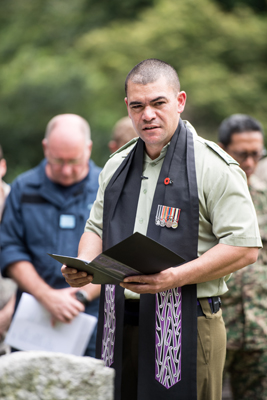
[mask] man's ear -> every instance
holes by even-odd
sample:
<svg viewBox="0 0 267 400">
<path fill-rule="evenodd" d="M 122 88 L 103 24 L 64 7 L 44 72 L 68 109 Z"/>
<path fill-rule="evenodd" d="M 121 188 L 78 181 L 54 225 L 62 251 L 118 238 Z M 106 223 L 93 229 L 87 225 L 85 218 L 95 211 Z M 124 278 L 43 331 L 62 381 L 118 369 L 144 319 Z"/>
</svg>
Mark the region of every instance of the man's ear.
<svg viewBox="0 0 267 400">
<path fill-rule="evenodd" d="M 3 178 L 5 176 L 7 169 L 6 161 L 3 157 L 0 161 L 0 182 L 2 177 Z"/>
<path fill-rule="evenodd" d="M 129 118 L 131 118 L 129 111 L 129 109 L 128 100 L 126 96 L 124 99 L 124 100 L 127 107 L 127 110 Z"/>
<path fill-rule="evenodd" d="M 89 140 L 91 141 L 87 144 L 88 148 L 88 153 L 89 155 L 88 160 L 91 156 L 91 155 L 93 144 L 92 140 Z"/>
<path fill-rule="evenodd" d="M 185 107 L 186 101 L 186 93 L 184 91 L 180 91 L 182 92 L 179 92 L 177 97 L 178 103 L 178 112 L 180 115 L 183 111 Z"/>
<path fill-rule="evenodd" d="M 117 142 L 114 140 L 110 140 L 108 144 L 109 149 L 111 154 L 113 154 L 118 148 Z"/>
<path fill-rule="evenodd" d="M 45 137 L 42 141 L 42 146 L 44 155 L 46 158 L 47 152 L 47 142 L 48 142 L 46 138 Z"/>
</svg>

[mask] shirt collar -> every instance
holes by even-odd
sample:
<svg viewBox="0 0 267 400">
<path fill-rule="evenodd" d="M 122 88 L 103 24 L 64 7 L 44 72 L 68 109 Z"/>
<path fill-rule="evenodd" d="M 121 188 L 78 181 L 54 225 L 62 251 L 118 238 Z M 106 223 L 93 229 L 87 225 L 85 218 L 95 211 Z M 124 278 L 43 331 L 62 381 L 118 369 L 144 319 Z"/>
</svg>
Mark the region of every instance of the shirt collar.
<svg viewBox="0 0 267 400">
<path fill-rule="evenodd" d="M 157 164 L 159 162 L 164 158 L 167 152 L 167 150 L 170 144 L 170 142 L 168 142 L 162 149 L 159 156 L 155 159 L 152 160 L 146 152 L 145 153 L 144 162 Z"/>
</svg>

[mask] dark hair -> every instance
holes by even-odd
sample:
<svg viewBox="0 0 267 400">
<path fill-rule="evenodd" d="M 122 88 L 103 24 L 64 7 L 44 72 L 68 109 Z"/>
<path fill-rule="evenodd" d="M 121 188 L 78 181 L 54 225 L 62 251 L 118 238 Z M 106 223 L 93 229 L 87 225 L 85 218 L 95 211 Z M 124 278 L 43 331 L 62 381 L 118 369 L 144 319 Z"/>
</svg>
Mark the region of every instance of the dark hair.
<svg viewBox="0 0 267 400">
<path fill-rule="evenodd" d="M 128 74 L 125 81 L 125 92 L 127 97 L 128 82 L 130 79 L 133 83 L 146 85 L 146 84 L 155 82 L 157 80 L 162 76 L 166 77 L 169 83 L 177 93 L 180 91 L 180 84 L 178 75 L 176 71 L 172 66 L 165 62 L 158 59 L 151 58 L 144 60 L 135 66 Z"/>
<path fill-rule="evenodd" d="M 0 146 L 0 160 L 4 158 L 3 151 L 1 145 Z"/>
<path fill-rule="evenodd" d="M 228 146 L 230 144 L 232 135 L 236 133 L 240 133 L 254 131 L 261 132 L 263 136 L 263 129 L 260 122 L 248 115 L 244 114 L 234 114 L 229 117 L 223 120 L 219 127 L 218 136 L 218 141 L 222 143 L 224 146 Z"/>
</svg>

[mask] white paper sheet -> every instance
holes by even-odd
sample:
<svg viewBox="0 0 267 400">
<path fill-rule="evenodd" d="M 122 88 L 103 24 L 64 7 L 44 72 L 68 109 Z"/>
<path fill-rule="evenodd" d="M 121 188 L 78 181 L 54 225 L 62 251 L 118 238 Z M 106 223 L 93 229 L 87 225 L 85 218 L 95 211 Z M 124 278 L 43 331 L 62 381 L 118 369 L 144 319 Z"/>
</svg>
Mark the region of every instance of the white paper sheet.
<svg viewBox="0 0 267 400">
<path fill-rule="evenodd" d="M 98 319 L 93 316 L 83 313 L 74 318 L 72 322 L 68 324 L 57 322 L 54 328 L 51 324 L 51 315 L 34 297 L 24 292 L 5 339 L 5 342 L 16 349 L 25 351 L 32 350 L 40 350 L 54 352 L 60 352 L 80 356 L 84 354 L 87 344 L 90 339 Z"/>
</svg>

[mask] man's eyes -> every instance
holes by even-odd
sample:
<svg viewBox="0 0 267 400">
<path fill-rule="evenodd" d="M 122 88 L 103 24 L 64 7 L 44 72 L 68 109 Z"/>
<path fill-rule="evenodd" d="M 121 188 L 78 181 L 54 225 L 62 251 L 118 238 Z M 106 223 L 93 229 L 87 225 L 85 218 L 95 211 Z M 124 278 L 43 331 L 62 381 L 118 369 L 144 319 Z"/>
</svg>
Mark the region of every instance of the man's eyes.
<svg viewBox="0 0 267 400">
<path fill-rule="evenodd" d="M 159 101 L 153 104 L 155 106 L 160 106 L 166 103 L 164 102 L 166 101 Z"/>
<path fill-rule="evenodd" d="M 137 109 L 141 109 L 143 107 L 140 105 L 132 105 L 131 108 L 137 110 Z"/>
<path fill-rule="evenodd" d="M 158 101 L 156 102 L 152 104 L 151 103 L 151 107 L 159 107 L 167 103 L 164 101 Z M 134 110 L 139 110 L 144 108 L 146 107 L 140 104 L 137 105 L 133 105 L 130 107 Z"/>
</svg>

